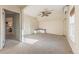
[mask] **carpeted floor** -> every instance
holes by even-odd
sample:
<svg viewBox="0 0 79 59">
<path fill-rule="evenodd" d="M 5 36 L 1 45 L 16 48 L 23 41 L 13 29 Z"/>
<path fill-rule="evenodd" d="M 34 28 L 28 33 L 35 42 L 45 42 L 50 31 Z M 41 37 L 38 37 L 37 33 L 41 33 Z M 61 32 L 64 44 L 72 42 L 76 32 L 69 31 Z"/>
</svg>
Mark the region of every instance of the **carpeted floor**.
<svg viewBox="0 0 79 59">
<path fill-rule="evenodd" d="M 26 42 L 22 43 L 16 40 L 12 40 L 8 39 L 6 42 L 5 49 L 4 47 L 1 51 L 0 49 L 0 53 L 11 54 L 72 54 L 72 51 L 68 42 L 65 36 L 52 34 L 34 34 L 30 35 L 25 35 L 24 37 L 24 41 Z"/>
</svg>

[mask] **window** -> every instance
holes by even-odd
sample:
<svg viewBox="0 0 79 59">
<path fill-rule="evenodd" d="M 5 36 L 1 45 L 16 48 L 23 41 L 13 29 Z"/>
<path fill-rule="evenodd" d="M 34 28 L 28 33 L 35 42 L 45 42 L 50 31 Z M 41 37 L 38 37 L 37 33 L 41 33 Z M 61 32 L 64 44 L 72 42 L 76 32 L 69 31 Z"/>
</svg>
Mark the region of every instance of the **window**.
<svg viewBox="0 0 79 59">
<path fill-rule="evenodd" d="M 75 42 L 75 8 L 74 5 L 70 12 L 69 23 L 69 36 L 72 41 Z"/>
<path fill-rule="evenodd" d="M 73 42 L 75 41 L 75 15 L 71 16 L 69 18 L 69 33 L 70 37 Z"/>
</svg>

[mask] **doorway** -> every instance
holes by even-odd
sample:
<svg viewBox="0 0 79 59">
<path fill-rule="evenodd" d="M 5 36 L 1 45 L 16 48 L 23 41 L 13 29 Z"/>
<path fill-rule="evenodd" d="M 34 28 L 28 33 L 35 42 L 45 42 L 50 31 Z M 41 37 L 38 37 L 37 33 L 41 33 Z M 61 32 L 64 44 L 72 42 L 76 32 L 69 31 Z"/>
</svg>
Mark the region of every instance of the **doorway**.
<svg viewBox="0 0 79 59">
<path fill-rule="evenodd" d="M 20 42 L 20 14 L 15 12 L 4 9 L 5 16 L 4 14 L 5 20 L 5 39 L 4 48 L 8 48 L 12 47 L 16 45 Z"/>
</svg>

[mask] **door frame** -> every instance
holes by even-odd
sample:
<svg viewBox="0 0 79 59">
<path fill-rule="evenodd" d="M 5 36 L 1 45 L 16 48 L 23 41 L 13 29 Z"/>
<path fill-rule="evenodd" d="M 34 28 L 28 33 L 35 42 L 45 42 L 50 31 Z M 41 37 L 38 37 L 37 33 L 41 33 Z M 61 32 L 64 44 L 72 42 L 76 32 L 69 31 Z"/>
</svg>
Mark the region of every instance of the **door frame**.
<svg viewBox="0 0 79 59">
<path fill-rule="evenodd" d="M 5 44 L 5 39 L 6 41 L 5 36 L 5 10 L 11 11 L 12 12 L 20 14 L 19 15 L 19 28 L 20 26 L 19 31 L 20 31 L 19 38 L 20 42 L 22 42 L 22 34 L 21 27 L 22 29 L 21 25 L 22 25 L 21 19 L 22 21 L 21 17 L 21 13 L 15 12 L 7 9 L 1 8 L 1 40 L 0 49 L 4 48 Z"/>
</svg>

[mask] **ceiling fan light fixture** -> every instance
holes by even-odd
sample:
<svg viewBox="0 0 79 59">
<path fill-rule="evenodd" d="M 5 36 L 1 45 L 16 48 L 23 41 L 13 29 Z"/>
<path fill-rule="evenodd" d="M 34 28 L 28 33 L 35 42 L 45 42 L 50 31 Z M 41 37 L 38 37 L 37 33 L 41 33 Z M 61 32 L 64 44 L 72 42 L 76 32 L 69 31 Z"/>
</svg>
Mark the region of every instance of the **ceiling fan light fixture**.
<svg viewBox="0 0 79 59">
<path fill-rule="evenodd" d="M 40 12 L 40 15 L 41 17 L 48 16 L 52 13 L 53 10 L 44 9 L 44 11 Z"/>
</svg>

